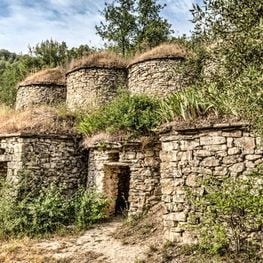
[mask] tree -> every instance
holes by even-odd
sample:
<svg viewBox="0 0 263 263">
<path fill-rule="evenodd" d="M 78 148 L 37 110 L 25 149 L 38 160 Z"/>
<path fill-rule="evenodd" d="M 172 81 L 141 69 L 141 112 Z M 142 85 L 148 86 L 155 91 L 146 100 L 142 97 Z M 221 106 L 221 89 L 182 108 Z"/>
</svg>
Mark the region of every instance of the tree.
<svg viewBox="0 0 263 263">
<path fill-rule="evenodd" d="M 139 0 L 137 8 L 137 19 L 136 46 L 140 49 L 147 47 L 151 48 L 158 45 L 163 42 L 168 40 L 170 35 L 173 31 L 171 30 L 171 26 L 166 19 L 160 17 L 160 11 L 167 5 L 161 5 L 156 3 L 156 0 Z"/>
<path fill-rule="evenodd" d="M 254 0 L 203 0 L 203 6 L 198 5 L 194 5 L 192 12 L 195 25 L 195 34 L 202 37 L 205 41 L 216 42 L 217 50 L 225 60 L 225 65 L 230 74 L 238 75 L 241 71 L 249 66 L 258 67 L 262 65 L 263 59 L 263 32 L 262 27 L 263 15 L 263 8 L 262 1 Z"/>
<path fill-rule="evenodd" d="M 115 0 L 110 4 L 105 3 L 105 7 L 101 14 L 105 17 L 105 22 L 101 22 L 100 26 L 96 26 L 97 33 L 102 37 L 102 39 L 114 44 L 121 51 L 123 55 L 126 55 L 136 48 L 142 49 L 148 47 L 153 47 L 169 39 L 170 34 L 172 33 L 171 26 L 166 19 L 161 18 L 160 12 L 165 6 L 156 3 L 156 0 Z"/>
<path fill-rule="evenodd" d="M 114 43 L 121 51 L 124 56 L 133 48 L 135 27 L 134 4 L 134 0 L 115 0 L 109 4 L 105 3 L 105 7 L 101 14 L 105 17 L 105 22 L 100 22 L 100 26 L 96 26 L 97 33 L 101 36 L 103 40 L 107 40 Z"/>
<path fill-rule="evenodd" d="M 37 44 L 34 48 L 29 46 L 29 51 L 31 55 L 35 56 L 39 59 L 42 66 L 43 67 L 53 67 L 65 65 L 68 60 L 68 48 L 65 42 L 64 41 L 60 43 L 51 39 L 51 40 L 42 41 L 42 42 Z"/>
</svg>

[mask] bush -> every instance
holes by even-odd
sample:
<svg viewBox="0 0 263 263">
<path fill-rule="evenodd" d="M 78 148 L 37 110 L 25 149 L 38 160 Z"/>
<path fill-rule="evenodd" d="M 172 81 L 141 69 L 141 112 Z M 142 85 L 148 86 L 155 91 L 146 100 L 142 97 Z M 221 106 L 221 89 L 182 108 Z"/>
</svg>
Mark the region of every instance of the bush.
<svg viewBox="0 0 263 263">
<path fill-rule="evenodd" d="M 95 134 L 100 131 L 106 131 L 112 133 L 119 131 L 132 132 L 136 134 L 146 134 L 148 133 L 159 124 L 159 116 L 157 112 L 159 105 L 159 100 L 151 98 L 145 96 L 137 95 L 132 96 L 126 93 L 121 95 L 104 107 L 89 115 L 82 120 L 79 125 L 79 130 L 83 133 L 89 135 Z"/>
<path fill-rule="evenodd" d="M 25 235 L 34 236 L 48 233 L 52 233 L 66 226 L 73 224 L 79 229 L 84 229 L 88 226 L 104 218 L 105 218 L 105 209 L 107 205 L 107 202 L 105 198 L 98 194 L 84 190 L 80 190 L 74 196 L 66 196 L 63 193 L 63 189 L 53 186 L 46 188 L 42 188 L 37 196 L 27 195 L 16 201 L 10 194 L 10 188 L 5 185 L 0 190 L 0 237 Z"/>
<path fill-rule="evenodd" d="M 89 192 L 84 190 L 80 190 L 77 194 L 74 202 L 75 214 L 75 224 L 78 228 L 82 229 L 87 227 L 88 226 L 97 222 L 102 219 L 106 218 L 106 215 L 105 210 L 108 204 L 108 202 L 102 195 L 95 192 Z"/>
<path fill-rule="evenodd" d="M 241 251 L 247 251 L 253 247 L 252 240 L 257 246 L 259 241 L 255 238 L 251 238 L 252 233 L 256 237 L 262 231 L 263 225 L 263 191 L 262 172 L 256 172 L 245 178 L 228 178 L 221 182 L 215 178 L 209 178 L 205 183 L 205 193 L 201 196 L 196 196 L 192 195 L 192 203 L 199 216 L 200 224 L 197 225 L 196 229 L 200 237 L 200 246 L 212 253 L 217 253 L 229 250 L 239 253 Z"/>
</svg>

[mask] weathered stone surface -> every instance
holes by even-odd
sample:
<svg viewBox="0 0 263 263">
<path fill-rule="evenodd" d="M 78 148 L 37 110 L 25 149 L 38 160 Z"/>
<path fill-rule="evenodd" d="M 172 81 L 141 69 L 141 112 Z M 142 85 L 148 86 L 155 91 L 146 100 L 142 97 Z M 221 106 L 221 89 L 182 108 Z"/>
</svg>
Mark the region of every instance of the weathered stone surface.
<svg viewBox="0 0 263 263">
<path fill-rule="evenodd" d="M 143 94 L 151 96 L 161 97 L 165 97 L 169 94 L 173 92 L 177 91 L 185 87 L 189 80 L 183 76 L 182 72 L 180 69 L 183 65 L 185 61 L 173 59 L 166 58 L 162 59 L 150 60 L 131 65 L 128 70 L 128 87 L 129 91 L 133 94 Z"/>
<path fill-rule="evenodd" d="M 165 151 L 159 158 L 159 144 L 142 147 L 142 143 L 138 142 L 135 146 L 134 144 L 128 145 L 119 143 L 119 145 L 115 150 L 119 155 L 119 159 L 113 162 L 111 160 L 110 153 L 113 149 L 110 145 L 104 149 L 97 147 L 91 148 L 89 152 L 88 173 L 87 188 L 94 187 L 101 192 L 108 193 L 107 196 L 112 199 L 116 198 L 116 192 L 107 192 L 107 185 L 110 185 L 110 188 L 116 190 L 118 185 L 118 180 L 116 176 L 121 170 L 121 165 L 128 167 L 130 171 L 130 175 L 129 204 L 130 204 L 129 215 L 134 215 L 142 213 L 145 208 L 151 207 L 161 200 L 160 169 L 160 157 L 162 158 L 162 165 L 165 166 L 166 160 L 168 163 L 170 159 L 165 159 L 167 154 Z M 162 185 L 163 199 L 169 202 L 170 197 L 165 198 L 165 195 L 171 195 L 176 184 L 172 182 L 168 179 L 164 179 Z M 112 172 L 108 173 L 110 168 Z M 173 177 L 172 172 L 171 175 Z"/>
<path fill-rule="evenodd" d="M 210 136 L 212 137 L 208 136 L 204 136 L 206 137 L 201 137 L 200 140 L 200 144 L 203 145 L 210 145 L 208 146 L 215 145 L 224 144 L 226 142 L 226 138 L 222 136 Z"/>
<path fill-rule="evenodd" d="M 17 110 L 25 108 L 34 106 L 35 105 L 56 105 L 60 103 L 64 103 L 66 100 L 66 86 L 58 85 L 45 85 L 44 84 L 40 85 L 20 86 L 17 91 L 16 100 L 16 108 Z"/>
<path fill-rule="evenodd" d="M 232 147 L 234 148 L 229 148 L 228 151 L 228 155 L 235 155 L 240 153 L 241 151 L 242 150 L 238 147 Z"/>
<path fill-rule="evenodd" d="M 245 127 L 241 126 L 233 127 L 229 124 L 206 129 L 198 129 L 194 130 L 189 133 L 189 129 L 172 130 L 165 133 L 163 138 L 168 138 L 170 135 L 171 140 L 167 141 L 161 137 L 161 143 L 166 143 L 165 148 L 170 150 L 165 152 L 165 164 L 161 164 L 161 184 L 165 183 L 166 193 L 162 194 L 162 198 L 168 220 L 164 217 L 165 231 L 170 239 L 182 243 L 193 243 L 197 241 L 188 229 L 195 223 L 191 220 L 191 215 L 199 212 L 191 211 L 191 207 L 188 202 L 187 192 L 189 188 L 196 194 L 204 194 L 204 186 L 200 185 L 200 180 L 212 176 L 218 177 L 218 180 L 221 181 L 230 176 L 240 176 L 248 174 L 259 164 L 263 162 L 263 148 L 256 145 L 256 140 L 259 141 L 252 133 L 244 132 Z M 172 147 L 172 142 L 181 144 L 176 148 Z M 161 157 L 163 153 L 163 147 L 160 153 Z M 173 190 L 170 189 L 173 184 Z"/>
<path fill-rule="evenodd" d="M 112 100 L 117 94 L 118 88 L 125 88 L 126 86 L 127 74 L 126 69 L 102 68 L 82 68 L 67 74 L 67 105 L 71 110 L 80 109 L 91 109 L 102 105 Z"/>
<path fill-rule="evenodd" d="M 238 147 L 239 147 L 244 150 L 242 151 L 245 153 L 250 153 L 248 154 L 254 153 L 256 145 L 255 142 L 255 137 L 241 137 L 243 138 L 238 138 L 234 140 L 234 144 Z"/>
<path fill-rule="evenodd" d="M 204 159 L 203 160 L 201 163 L 202 166 L 207 167 L 214 167 L 219 165 L 219 161 L 216 157 L 212 156 L 213 157 L 208 157 Z"/>
<path fill-rule="evenodd" d="M 77 190 L 80 185 L 83 185 L 87 175 L 87 164 L 86 160 L 87 156 L 80 145 L 80 138 L 73 138 L 72 135 L 65 135 L 61 136 L 57 135 L 41 135 L 23 134 L 7 137 L 9 138 L 0 137 L 0 148 L 6 147 L 4 155 L 8 158 L 6 176 L 7 180 L 12 182 L 21 180 L 22 176 L 27 176 L 31 177 L 30 184 L 26 186 L 31 190 L 43 186 L 47 186 L 53 183 L 62 185 L 67 191 L 72 192 Z"/>
</svg>

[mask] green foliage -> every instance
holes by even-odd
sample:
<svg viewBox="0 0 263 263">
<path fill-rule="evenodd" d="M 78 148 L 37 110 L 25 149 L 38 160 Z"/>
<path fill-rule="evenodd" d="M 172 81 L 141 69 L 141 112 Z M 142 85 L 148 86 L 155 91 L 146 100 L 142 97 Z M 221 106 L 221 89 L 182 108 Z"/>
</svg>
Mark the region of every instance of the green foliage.
<svg viewBox="0 0 263 263">
<path fill-rule="evenodd" d="M 206 116 L 207 114 L 212 112 L 217 113 L 216 101 L 214 99 L 212 87 L 210 90 L 204 91 L 203 89 L 192 87 L 194 88 L 189 88 L 180 92 L 175 93 L 161 101 L 159 112 L 162 122 L 168 122 L 173 120 L 178 117 L 180 117 L 185 120 L 189 120 L 194 119 L 201 116 Z M 205 96 L 205 92 L 208 95 L 210 96 Z"/>
<path fill-rule="evenodd" d="M 211 253 L 221 253 L 229 250 L 238 253 L 241 251 L 247 251 L 254 246 L 259 245 L 254 237 L 255 244 L 251 244 L 250 235 L 254 233 L 259 234 L 263 226 L 263 195 L 262 170 L 243 178 L 236 178 L 230 177 L 221 181 L 213 177 L 209 178 L 204 182 L 205 192 L 203 195 L 197 195 L 193 193 L 190 195 L 193 207 L 200 220 L 200 224 L 196 225 L 196 230 L 201 238 L 201 247 Z"/>
<path fill-rule="evenodd" d="M 4 237 L 24 235 L 34 236 L 43 234 L 52 233 L 69 225 L 74 225 L 79 229 L 84 229 L 88 226 L 104 218 L 105 218 L 105 209 L 107 205 L 106 199 L 100 195 L 90 191 L 81 190 L 72 196 L 66 196 L 62 189 L 54 186 L 47 188 L 41 188 L 40 192 L 36 195 L 25 195 L 19 199 L 15 199 L 14 196 L 10 195 L 10 190 L 12 193 L 12 188 L 5 184 L 0 188 L 0 237 Z"/>
<path fill-rule="evenodd" d="M 100 26 L 96 26 L 97 33 L 101 36 L 103 40 L 107 40 L 110 42 L 112 42 L 119 48 L 123 55 L 126 55 L 133 47 L 133 41 L 135 26 L 135 18 L 133 14 L 134 10 L 134 0 L 117 0 L 109 4 L 105 2 L 105 7 L 101 14 L 105 17 L 106 23 L 100 22 Z"/>
<path fill-rule="evenodd" d="M 159 16 L 161 11 L 166 5 L 162 5 L 158 4 L 156 0 L 138 0 L 138 5 L 136 9 L 138 14 L 136 18 L 136 22 L 137 24 L 135 41 L 137 49 L 141 50 L 154 47 L 168 40 L 170 36 L 173 31 L 169 28 L 171 28 L 171 24 L 169 24 L 167 20 Z"/>
<path fill-rule="evenodd" d="M 257 0 L 252 0 L 248 1 L 244 0 L 203 0 L 203 6 L 195 5 L 192 11 L 193 15 L 193 21 L 195 24 L 195 33 L 206 41 L 206 45 L 209 42 L 215 44 L 214 50 L 217 56 L 223 58 L 222 63 L 230 75 L 237 75 L 249 65 L 259 66 L 262 65 L 263 59 L 263 41 L 262 43 L 263 34 L 262 25 L 263 27 L 262 2 Z"/>
<path fill-rule="evenodd" d="M 101 36 L 103 40 L 107 40 L 111 44 L 124 55 L 129 55 L 138 49 L 140 50 L 155 46 L 169 39 L 171 32 L 172 34 L 171 26 L 167 21 L 160 16 L 160 12 L 165 6 L 158 4 L 156 0 L 114 0 L 111 4 L 105 3 L 105 7 L 101 14 L 105 18 L 105 22 L 100 22 L 100 26 L 96 26 L 97 33 Z"/>
<path fill-rule="evenodd" d="M 79 125 L 79 130 L 83 133 L 90 135 L 100 131 L 106 131 L 112 133 L 121 130 L 121 131 L 130 132 L 137 134 L 147 134 L 154 128 L 158 125 L 159 121 L 159 116 L 157 112 L 159 105 L 159 101 L 155 99 L 144 96 L 140 96 L 136 95 L 132 96 L 128 94 L 123 94 L 104 107 L 89 115 L 82 120 Z"/>
<path fill-rule="evenodd" d="M 84 190 L 80 190 L 77 194 L 75 198 L 74 204 L 75 212 L 75 223 L 78 228 L 83 229 L 90 225 L 95 223 L 102 219 L 106 218 L 105 209 L 108 205 L 108 201 L 101 195 L 95 192 L 88 192 Z"/>
</svg>

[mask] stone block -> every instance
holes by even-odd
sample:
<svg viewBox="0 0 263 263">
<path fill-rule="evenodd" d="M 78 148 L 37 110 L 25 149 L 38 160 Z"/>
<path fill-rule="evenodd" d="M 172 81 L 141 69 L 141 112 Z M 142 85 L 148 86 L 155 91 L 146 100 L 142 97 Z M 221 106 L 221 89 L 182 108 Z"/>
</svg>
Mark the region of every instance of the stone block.
<svg viewBox="0 0 263 263">
<path fill-rule="evenodd" d="M 222 136 L 216 136 L 210 137 L 212 136 L 207 136 L 205 137 L 201 137 L 200 140 L 200 145 L 218 145 L 226 143 L 226 138 Z"/>
<path fill-rule="evenodd" d="M 241 149 L 238 147 L 231 147 L 233 148 L 229 148 L 228 151 L 228 155 L 235 155 L 241 153 Z"/>
<path fill-rule="evenodd" d="M 254 154 L 255 155 L 246 155 L 245 158 L 247 160 L 253 161 L 257 160 L 261 158 L 263 158 L 263 156 L 262 155 L 258 155 Z"/>
<path fill-rule="evenodd" d="M 236 146 L 242 149 L 242 151 L 246 154 L 253 154 L 255 150 L 256 146 L 255 142 L 255 138 L 253 137 L 244 137 L 240 138 L 236 138 L 234 141 L 235 146 Z"/>
<path fill-rule="evenodd" d="M 183 140 L 181 141 L 180 142 L 180 149 L 184 151 L 191 150 L 195 149 L 195 148 L 199 147 L 200 143 L 199 144 L 199 140 Z"/>
<path fill-rule="evenodd" d="M 201 163 L 202 166 L 207 167 L 214 167 L 219 165 L 219 161 L 216 157 L 212 156 L 213 157 L 208 157 L 204 159 L 203 160 Z"/>
<path fill-rule="evenodd" d="M 245 169 L 245 164 L 243 163 L 237 163 L 229 167 L 229 169 L 231 172 L 238 173 L 238 174 L 243 172 Z"/>
<path fill-rule="evenodd" d="M 204 148 L 205 150 L 212 151 L 223 151 L 227 149 L 227 148 L 226 144 L 217 144 L 215 145 L 205 145 Z"/>
</svg>

